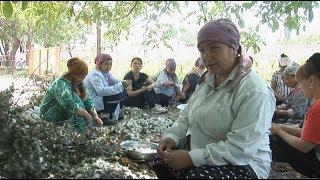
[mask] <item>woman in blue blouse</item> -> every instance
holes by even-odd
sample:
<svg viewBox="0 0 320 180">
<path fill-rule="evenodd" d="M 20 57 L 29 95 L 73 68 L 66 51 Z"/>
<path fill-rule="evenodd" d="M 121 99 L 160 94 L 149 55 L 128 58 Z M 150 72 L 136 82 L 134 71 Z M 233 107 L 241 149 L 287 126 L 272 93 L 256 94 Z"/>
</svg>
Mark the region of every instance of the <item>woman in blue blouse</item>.
<svg viewBox="0 0 320 180">
<path fill-rule="evenodd" d="M 91 98 L 93 100 L 94 104 L 99 116 L 104 122 L 104 124 L 113 124 L 117 123 L 118 119 L 121 118 L 120 112 L 120 108 L 121 102 L 125 99 L 126 95 L 125 88 L 130 85 L 131 82 L 125 80 L 121 82 L 113 76 L 110 72 L 112 65 L 113 60 L 111 56 L 107 54 L 103 54 L 98 55 L 95 59 L 96 68 L 91 72 L 88 75 L 85 79 L 84 82 L 87 88 Z"/>
</svg>

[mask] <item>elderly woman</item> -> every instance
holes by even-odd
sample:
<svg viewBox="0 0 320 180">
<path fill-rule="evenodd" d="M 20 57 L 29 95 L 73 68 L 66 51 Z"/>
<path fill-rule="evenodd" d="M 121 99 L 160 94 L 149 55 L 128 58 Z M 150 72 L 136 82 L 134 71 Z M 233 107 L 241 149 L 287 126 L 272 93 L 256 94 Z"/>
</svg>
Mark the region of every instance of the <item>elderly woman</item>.
<svg viewBox="0 0 320 180">
<path fill-rule="evenodd" d="M 290 92 L 290 88 L 286 86 L 283 82 L 282 77 L 283 72 L 287 66 L 291 65 L 292 62 L 288 56 L 284 54 L 281 54 L 281 58 L 279 60 L 279 65 L 280 69 L 272 74 L 271 86 L 275 94 L 275 96 L 277 100 L 277 105 L 283 103 L 289 94 Z"/>
<path fill-rule="evenodd" d="M 150 109 L 151 108 L 155 107 L 156 99 L 156 95 L 153 89 L 155 84 L 154 82 L 147 74 L 140 72 L 142 68 L 142 61 L 140 58 L 136 57 L 131 60 L 131 66 L 132 70 L 125 75 L 124 79 L 132 82 L 132 86 L 127 89 L 128 96 L 125 101 L 124 105 L 126 106 L 143 108 L 147 105 Z"/>
<path fill-rule="evenodd" d="M 195 90 L 195 89 L 200 77 L 205 70 L 205 66 L 201 58 L 198 58 L 196 62 L 195 61 L 195 65 L 192 69 L 184 78 L 182 85 L 182 92 L 186 97 L 187 98 L 183 101 L 181 102 L 185 102 L 188 100 Z"/>
<path fill-rule="evenodd" d="M 249 57 L 242 56 L 239 32 L 234 23 L 227 19 L 220 19 L 206 23 L 200 30 L 198 34 L 198 48 L 207 70 L 200 79 L 199 84 L 194 93 L 189 100 L 188 105 L 184 108 L 176 122 L 168 129 L 164 133 L 158 147 L 157 151 L 158 157 L 151 164 L 155 172 L 159 178 L 204 178 L 208 179 L 237 178 L 267 178 L 270 171 L 271 157 L 271 151 L 269 147 L 269 130 L 273 113 L 275 109 L 275 100 L 272 89 L 268 87 L 264 80 L 259 77 L 255 72 L 250 70 L 252 63 Z M 190 149 L 185 150 L 179 149 L 185 140 L 187 130 L 189 130 L 191 136 L 190 143 Z"/>
<path fill-rule="evenodd" d="M 285 103 L 277 106 L 275 111 L 274 114 L 273 121 L 271 122 L 278 123 L 282 123 L 299 124 L 303 119 L 306 109 L 308 103 L 308 99 L 304 96 L 302 92 L 299 88 L 298 86 L 298 82 L 295 77 L 296 72 L 299 66 L 300 65 L 294 64 L 289 65 L 284 71 L 282 76 L 284 84 L 285 85 L 291 89 L 289 95 L 285 100 Z"/>
<path fill-rule="evenodd" d="M 93 99 L 95 107 L 98 113 L 100 118 L 104 121 L 104 124 L 108 125 L 117 123 L 120 115 L 121 117 L 120 110 L 120 103 L 125 99 L 126 95 L 125 88 L 130 85 L 131 82 L 125 80 L 121 82 L 113 76 L 110 72 L 112 65 L 113 60 L 111 56 L 103 53 L 98 55 L 95 59 L 96 68 L 85 78 L 84 82 L 87 88 L 91 98 Z"/>
<path fill-rule="evenodd" d="M 180 99 L 186 99 L 185 95 L 183 94 L 182 93 L 178 84 L 178 80 L 177 76 L 175 72 L 176 68 L 176 64 L 174 59 L 170 58 L 172 59 L 167 59 L 166 63 L 166 67 L 159 75 L 155 84 L 156 87 L 154 89 L 158 97 L 159 103 L 160 105 L 164 106 L 168 106 L 170 100 L 174 100 L 176 101 Z M 178 96 L 180 98 L 175 98 Z"/>
<path fill-rule="evenodd" d="M 320 53 L 314 53 L 306 62 L 306 63 L 299 68 L 296 75 L 300 88 L 305 96 L 312 99 L 312 103 L 306 114 L 302 128 L 297 126 L 291 126 L 283 124 L 272 124 L 270 130 L 272 134 L 270 138 L 270 146 L 272 150 L 272 158 L 274 161 L 287 162 L 297 171 L 306 176 L 313 178 L 320 178 L 320 102 Z"/>
<path fill-rule="evenodd" d="M 102 122 L 94 108 L 93 102 L 87 94 L 86 90 L 83 84 L 84 79 L 88 73 L 88 68 L 85 62 L 78 58 L 72 58 L 67 61 L 68 72 L 62 76 L 52 81 L 52 82 L 46 92 L 40 106 L 40 117 L 44 120 L 57 124 L 62 124 L 69 121 L 77 131 L 81 133 L 85 132 L 88 128 L 92 127 L 93 123 L 99 126 L 102 125 Z"/>
</svg>

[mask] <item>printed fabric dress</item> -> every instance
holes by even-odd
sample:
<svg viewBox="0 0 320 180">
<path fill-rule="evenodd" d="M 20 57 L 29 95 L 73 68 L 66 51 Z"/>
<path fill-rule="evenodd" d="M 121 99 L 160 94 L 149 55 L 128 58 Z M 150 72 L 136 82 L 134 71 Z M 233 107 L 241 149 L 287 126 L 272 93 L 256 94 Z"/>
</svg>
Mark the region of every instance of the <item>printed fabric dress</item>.
<svg viewBox="0 0 320 180">
<path fill-rule="evenodd" d="M 57 124 L 61 125 L 65 122 L 70 122 L 73 127 L 79 132 L 82 133 L 89 127 L 93 125 L 92 123 L 88 124 L 86 120 L 82 117 L 74 113 L 78 109 L 83 108 L 90 112 L 94 109 L 94 105 L 88 94 L 83 100 L 71 89 L 73 88 L 71 82 L 67 80 L 63 77 L 60 77 L 53 80 L 51 84 L 47 90 L 40 106 L 40 116 L 43 120 Z"/>
</svg>

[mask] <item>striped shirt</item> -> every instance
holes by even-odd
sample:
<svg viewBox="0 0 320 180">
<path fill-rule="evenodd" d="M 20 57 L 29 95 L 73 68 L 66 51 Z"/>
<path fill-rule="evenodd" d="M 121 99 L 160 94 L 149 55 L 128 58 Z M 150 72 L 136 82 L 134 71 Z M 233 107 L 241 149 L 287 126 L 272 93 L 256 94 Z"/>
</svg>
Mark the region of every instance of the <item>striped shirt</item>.
<svg viewBox="0 0 320 180">
<path fill-rule="evenodd" d="M 291 88 L 286 86 L 283 82 L 281 77 L 282 75 L 282 74 L 281 70 L 279 70 L 275 72 L 272 76 L 272 81 L 276 83 L 276 90 L 275 94 L 278 94 L 284 96 L 286 98 L 288 97 L 291 90 Z"/>
</svg>

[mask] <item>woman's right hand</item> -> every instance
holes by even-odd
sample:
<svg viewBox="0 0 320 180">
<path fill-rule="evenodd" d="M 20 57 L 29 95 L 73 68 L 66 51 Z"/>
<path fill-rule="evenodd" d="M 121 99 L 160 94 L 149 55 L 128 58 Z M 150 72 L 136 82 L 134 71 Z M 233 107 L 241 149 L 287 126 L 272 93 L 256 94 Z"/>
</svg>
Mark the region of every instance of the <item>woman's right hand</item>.
<svg viewBox="0 0 320 180">
<path fill-rule="evenodd" d="M 141 92 L 145 92 L 147 89 L 147 87 L 146 86 L 142 86 L 140 89 Z"/>
<path fill-rule="evenodd" d="M 173 140 L 170 138 L 166 138 L 162 140 L 161 140 L 157 149 L 157 153 L 159 156 L 159 157 L 163 159 L 164 157 L 164 155 L 165 151 L 170 150 L 175 147 L 175 143 L 174 140 Z"/>
<path fill-rule="evenodd" d="M 124 80 L 123 79 L 122 84 L 125 88 L 131 85 L 132 81 L 130 80 Z"/>
<path fill-rule="evenodd" d="M 173 86 L 176 84 L 174 82 L 168 81 L 162 84 L 166 87 Z"/>
</svg>

